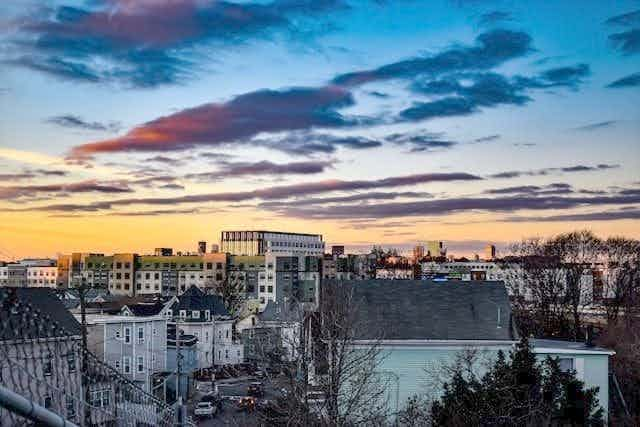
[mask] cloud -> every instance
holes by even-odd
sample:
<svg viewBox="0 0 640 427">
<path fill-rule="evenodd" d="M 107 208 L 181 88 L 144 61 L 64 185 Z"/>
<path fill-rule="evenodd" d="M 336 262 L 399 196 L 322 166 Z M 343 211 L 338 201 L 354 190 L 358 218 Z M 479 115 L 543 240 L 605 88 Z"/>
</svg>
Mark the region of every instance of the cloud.
<svg viewBox="0 0 640 427">
<path fill-rule="evenodd" d="M 475 181 L 483 178 L 466 173 L 431 173 L 391 177 L 372 180 L 329 180 L 306 183 L 269 187 L 248 191 L 238 191 L 223 193 L 218 193 L 187 195 L 175 197 L 132 198 L 93 202 L 88 204 L 59 204 L 35 207 L 22 208 L 14 211 L 54 211 L 77 212 L 90 212 L 110 209 L 119 206 L 127 206 L 135 204 L 158 205 L 177 205 L 183 203 L 230 202 L 242 202 L 255 199 L 268 200 L 280 199 L 341 191 L 351 191 L 408 186 L 436 182 Z"/>
<path fill-rule="evenodd" d="M 134 191 L 125 186 L 108 183 L 104 183 L 93 180 L 87 181 L 83 181 L 71 183 L 36 185 L 8 186 L 0 187 L 0 199 L 6 200 L 10 200 L 28 196 L 33 196 L 42 193 L 52 193 L 69 194 L 94 192 L 110 194 L 127 193 Z"/>
<path fill-rule="evenodd" d="M 466 197 L 410 202 L 402 202 L 364 205 L 360 204 L 345 204 L 327 207 L 314 206 L 306 208 L 298 207 L 283 208 L 278 210 L 280 214 L 289 217 L 309 219 L 329 219 L 333 220 L 354 219 L 370 219 L 393 218 L 423 216 L 440 216 L 454 213 L 478 211 L 491 212 L 513 212 L 523 210 L 558 210 L 592 206 L 621 205 L 631 205 L 640 203 L 640 195 L 631 195 L 590 196 L 576 197 L 554 196 L 542 197 L 527 195 L 521 195 L 497 197 Z"/>
<path fill-rule="evenodd" d="M 482 14 L 478 20 L 478 27 L 490 27 L 500 23 L 508 22 L 513 20 L 511 13 L 504 11 L 493 11 Z"/>
<path fill-rule="evenodd" d="M 473 142 L 478 143 L 487 142 L 491 142 L 497 140 L 502 136 L 498 134 L 492 134 L 494 135 L 489 135 L 484 137 L 480 137 L 473 140 Z"/>
<path fill-rule="evenodd" d="M 384 141 L 360 136 L 344 136 L 308 131 L 294 131 L 272 136 L 254 138 L 247 142 L 253 146 L 261 146 L 284 152 L 288 154 L 302 155 L 325 154 L 329 154 L 333 153 L 340 147 L 356 150 L 369 149 L 379 147 L 383 145 Z"/>
<path fill-rule="evenodd" d="M 33 14 L 19 19 L 18 38 L 12 47 L 18 54 L 4 62 L 26 67 L 61 78 L 89 82 L 114 81 L 137 87 L 151 87 L 179 82 L 188 77 L 202 56 L 195 53 L 196 48 L 204 46 L 217 49 L 227 45 L 237 45 L 247 41 L 266 38 L 275 32 L 285 32 L 293 28 L 297 20 L 308 17 L 318 19 L 335 10 L 345 9 L 345 5 L 339 0 L 302 1 L 276 0 L 269 2 L 235 2 L 212 0 L 140 1 L 116 0 L 98 0 L 90 3 L 92 8 L 62 6 L 52 9 L 43 7 Z"/>
<path fill-rule="evenodd" d="M 53 176 L 60 177 L 65 176 L 69 173 L 67 171 L 59 170 L 37 169 L 24 169 L 23 171 L 14 173 L 6 173 L 0 174 L 0 181 L 11 181 L 18 180 L 31 179 L 39 177 L 49 177 Z"/>
<path fill-rule="evenodd" d="M 260 176 L 269 175 L 273 176 L 292 175 L 307 175 L 316 174 L 324 172 L 326 168 L 332 166 L 333 162 L 329 161 L 305 161 L 280 164 L 269 161 L 249 162 L 234 162 L 222 161 L 218 163 L 220 169 L 214 172 L 195 173 L 184 175 L 188 179 L 209 180 L 217 180 L 227 178 L 250 176 Z"/>
<path fill-rule="evenodd" d="M 516 186 L 485 190 L 485 194 L 492 194 L 496 195 L 505 194 L 522 194 L 542 196 L 556 194 L 570 194 L 574 192 L 570 184 L 563 183 L 554 183 L 544 186 L 527 185 L 523 186 Z"/>
<path fill-rule="evenodd" d="M 117 132 L 122 128 L 121 123 L 113 121 L 107 123 L 95 122 L 88 122 L 78 116 L 72 115 L 61 115 L 48 118 L 45 121 L 62 127 L 71 128 L 75 128 L 94 131 Z"/>
<path fill-rule="evenodd" d="M 551 174 L 555 174 L 581 172 L 592 172 L 619 168 L 621 165 L 613 164 L 599 164 L 591 166 L 583 165 L 578 165 L 562 167 L 543 168 L 541 169 L 516 171 L 508 171 L 492 174 L 487 177 L 492 178 L 496 178 L 500 179 L 505 178 L 515 178 L 523 176 L 543 176 Z"/>
<path fill-rule="evenodd" d="M 434 151 L 435 150 L 451 148 L 458 143 L 454 141 L 443 139 L 443 133 L 432 133 L 421 131 L 417 132 L 409 133 L 395 133 L 388 136 L 384 139 L 388 142 L 399 145 L 405 145 L 410 147 L 410 151 L 415 153 L 418 152 Z"/>
<path fill-rule="evenodd" d="M 184 190 L 185 188 L 185 187 L 179 184 L 173 183 L 168 183 L 170 184 L 165 184 L 160 186 L 159 188 L 163 189 L 176 190 Z"/>
<path fill-rule="evenodd" d="M 339 203 L 346 203 L 359 201 L 388 200 L 393 200 L 399 198 L 419 198 L 424 199 L 433 197 L 431 194 L 424 192 L 368 192 L 344 196 L 314 198 L 308 198 L 284 201 L 272 201 L 260 203 L 259 207 L 266 208 L 289 206 L 298 206 L 321 205 Z"/>
<path fill-rule="evenodd" d="M 635 28 L 622 32 L 609 35 L 609 39 L 612 43 L 617 50 L 626 55 L 631 55 L 640 52 L 640 28 Z"/>
<path fill-rule="evenodd" d="M 636 209 L 625 209 L 623 210 L 609 211 L 586 213 L 565 214 L 557 215 L 528 217 L 524 216 L 510 217 L 500 220 L 506 222 L 571 222 L 604 221 L 627 220 L 636 220 L 640 219 L 640 210 Z"/>
<path fill-rule="evenodd" d="M 609 88 L 620 88 L 633 87 L 640 86 L 640 71 L 621 78 L 612 82 L 605 87 Z"/>
<path fill-rule="evenodd" d="M 411 121 L 424 120 L 441 117 L 469 115 L 478 111 L 483 107 L 492 107 L 505 104 L 521 106 L 530 101 L 527 91 L 533 89 L 560 87 L 568 87 L 575 90 L 585 77 L 591 73 L 588 64 L 579 64 L 574 66 L 558 67 L 546 70 L 535 77 L 516 76 L 511 78 L 495 73 L 468 73 L 454 74 L 441 79 L 415 82 L 412 86 L 412 91 L 431 96 L 445 96 L 429 102 L 417 102 L 411 107 L 402 111 L 400 115 L 403 119 Z M 464 83 L 471 80 L 470 84 Z"/>
<path fill-rule="evenodd" d="M 621 26 L 628 27 L 638 25 L 640 25 L 640 10 L 630 12 L 614 16 L 606 20 L 605 24 L 616 26 Z"/>
<path fill-rule="evenodd" d="M 616 120 L 609 120 L 607 121 L 603 121 L 572 128 L 572 130 L 579 131 L 587 131 L 587 132 L 591 131 L 600 130 L 600 129 L 613 127 L 617 122 Z"/>
<path fill-rule="evenodd" d="M 240 95 L 225 103 L 207 104 L 184 110 L 171 115 L 159 118 L 135 128 L 122 137 L 85 144 L 75 147 L 72 152 L 73 157 L 84 157 L 99 153 L 127 151 L 165 151 L 183 149 L 199 146 L 218 146 L 235 140 L 251 138 L 262 132 L 277 132 L 306 129 L 314 127 L 341 127 L 355 124 L 354 120 L 343 117 L 336 109 L 352 105 L 354 101 L 351 93 L 335 85 L 317 88 L 292 88 L 278 91 L 274 90 L 261 90 Z"/>
<path fill-rule="evenodd" d="M 455 46 L 433 56 L 419 57 L 389 64 L 373 69 L 337 75 L 332 81 L 336 84 L 347 86 L 355 86 L 377 81 L 381 81 L 393 79 L 412 79 L 421 75 L 436 76 L 447 73 L 490 69 L 509 60 L 523 56 L 532 51 L 531 38 L 527 33 L 502 29 L 496 29 L 479 35 L 474 46 Z"/>
</svg>

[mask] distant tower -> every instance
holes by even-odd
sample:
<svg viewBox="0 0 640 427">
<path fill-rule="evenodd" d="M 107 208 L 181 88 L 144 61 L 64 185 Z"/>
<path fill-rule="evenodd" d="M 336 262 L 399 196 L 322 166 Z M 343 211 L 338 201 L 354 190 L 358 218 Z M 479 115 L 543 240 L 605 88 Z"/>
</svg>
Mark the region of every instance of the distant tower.
<svg viewBox="0 0 640 427">
<path fill-rule="evenodd" d="M 206 253 L 206 245 L 207 247 L 206 241 L 199 241 L 198 244 L 198 254 L 202 254 L 201 255 Z"/>
<path fill-rule="evenodd" d="M 416 262 L 423 258 L 425 253 L 425 249 L 424 246 L 418 245 L 413 248 L 413 258 Z"/>
<path fill-rule="evenodd" d="M 428 241 L 427 244 L 427 252 L 429 256 L 434 257 L 445 256 L 446 254 L 446 250 L 444 247 L 444 243 L 441 241 Z"/>
<path fill-rule="evenodd" d="M 495 259 L 496 253 L 496 248 L 495 246 L 491 244 L 487 244 L 485 247 L 484 252 L 484 256 L 485 260 L 491 260 Z"/>
</svg>

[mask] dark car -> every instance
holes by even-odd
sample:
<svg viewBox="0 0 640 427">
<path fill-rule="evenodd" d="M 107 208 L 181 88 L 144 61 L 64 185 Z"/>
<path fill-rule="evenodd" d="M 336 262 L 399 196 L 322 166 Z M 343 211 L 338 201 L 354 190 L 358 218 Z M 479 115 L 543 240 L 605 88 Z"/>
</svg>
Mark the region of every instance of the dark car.
<svg viewBox="0 0 640 427">
<path fill-rule="evenodd" d="M 264 387 L 263 383 L 259 382 L 254 382 L 250 384 L 249 385 L 247 389 L 247 393 L 249 396 L 260 397 L 264 396 Z"/>
<path fill-rule="evenodd" d="M 254 410 L 256 407 L 256 399 L 253 397 L 244 397 L 240 399 L 239 398 L 237 405 L 237 410 L 240 411 L 246 411 L 250 412 Z"/>
</svg>

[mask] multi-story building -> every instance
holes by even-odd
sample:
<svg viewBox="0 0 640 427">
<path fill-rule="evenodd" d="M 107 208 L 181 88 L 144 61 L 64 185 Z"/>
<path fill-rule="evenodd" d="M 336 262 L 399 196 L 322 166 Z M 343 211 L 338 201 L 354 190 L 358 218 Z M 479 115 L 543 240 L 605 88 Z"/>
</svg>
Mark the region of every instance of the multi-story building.
<svg viewBox="0 0 640 427">
<path fill-rule="evenodd" d="M 57 274 L 58 270 L 55 260 L 47 259 L 42 259 L 40 260 L 23 260 L 21 263 L 27 266 L 27 286 L 32 287 L 42 287 L 57 288 Z"/>
<path fill-rule="evenodd" d="M 260 295 L 265 293 L 268 280 L 273 280 L 273 272 L 270 273 L 271 279 L 267 275 L 267 266 L 265 256 L 246 256 L 230 255 L 228 259 L 227 268 L 227 276 L 229 281 L 229 285 L 235 289 L 243 290 L 246 298 L 249 300 L 259 301 Z"/>
<path fill-rule="evenodd" d="M 108 315 L 97 315 L 89 314 L 87 318 L 88 346 L 91 351 L 125 377 L 147 392 L 152 393 L 153 375 L 166 371 L 167 361 L 167 317 L 162 314 L 151 316 Z"/>
<path fill-rule="evenodd" d="M 425 250 L 424 246 L 418 245 L 413 248 L 413 260 L 414 262 L 418 262 L 423 258 L 425 254 Z"/>
<path fill-rule="evenodd" d="M 174 319 L 171 324 L 178 328 L 179 334 L 192 335 L 197 338 L 198 364 L 199 368 L 207 368 L 216 365 L 239 364 L 243 359 L 243 349 L 241 344 L 234 343 L 232 327 L 233 321 L 219 296 L 206 294 L 196 286 L 192 286 L 179 296 L 177 301 L 172 307 Z M 175 318 L 179 319 L 179 323 L 176 322 Z"/>
<path fill-rule="evenodd" d="M 331 254 L 333 257 L 337 257 L 341 256 L 345 254 L 345 249 L 344 245 L 332 245 L 331 248 Z"/>
<path fill-rule="evenodd" d="M 485 280 L 489 281 L 502 280 L 504 277 L 504 272 L 495 262 L 475 261 L 452 261 L 444 262 L 426 261 L 421 263 L 422 279 L 427 280 L 439 279 L 444 280 Z"/>
<path fill-rule="evenodd" d="M 267 231 L 222 231 L 221 236 L 221 252 L 228 253 L 234 255 L 256 256 L 270 254 L 309 255 L 313 255 L 320 256 L 324 254 L 325 245 L 321 235 L 313 234 L 291 233 Z"/>
<path fill-rule="evenodd" d="M 80 344 L 81 331 L 79 324 L 63 305 L 51 289 L 40 289 L 21 288 L 1 291 L 6 293 L 0 295 L 3 309 L 0 315 L 4 326 L 0 330 L 0 382 L 16 393 L 43 407 L 63 416 L 70 421 L 79 422 L 81 404 L 77 397 L 82 395 Z M 12 427 L 26 423 L 25 418 L 17 418 L 8 411 L 0 407 L 0 427 Z M 28 307 L 29 316 L 36 316 L 33 322 L 24 322 Z"/>
<path fill-rule="evenodd" d="M 489 244 L 487 244 L 484 249 L 484 259 L 488 261 L 491 261 L 495 259 L 496 255 L 496 249 L 495 245 Z"/>
<path fill-rule="evenodd" d="M 446 248 L 444 247 L 444 243 L 441 241 L 427 241 L 426 244 L 427 255 L 431 257 L 435 257 L 446 256 Z"/>
</svg>

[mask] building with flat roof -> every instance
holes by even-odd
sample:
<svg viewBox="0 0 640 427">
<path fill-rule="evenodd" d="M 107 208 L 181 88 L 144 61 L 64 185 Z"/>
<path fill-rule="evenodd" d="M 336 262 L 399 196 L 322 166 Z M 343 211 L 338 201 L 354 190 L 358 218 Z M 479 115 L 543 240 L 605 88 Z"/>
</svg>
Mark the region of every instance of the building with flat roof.
<svg viewBox="0 0 640 427">
<path fill-rule="evenodd" d="M 266 231 L 222 231 L 220 251 L 234 255 L 257 256 L 270 254 L 299 255 L 315 255 L 319 256 L 323 255 L 325 247 L 323 240 L 322 235 L 284 232 Z"/>
</svg>

